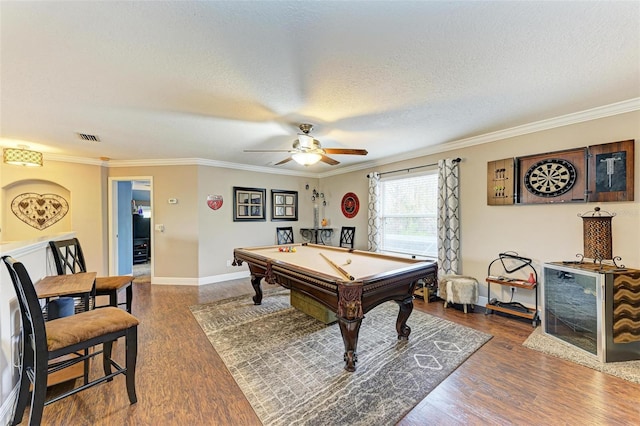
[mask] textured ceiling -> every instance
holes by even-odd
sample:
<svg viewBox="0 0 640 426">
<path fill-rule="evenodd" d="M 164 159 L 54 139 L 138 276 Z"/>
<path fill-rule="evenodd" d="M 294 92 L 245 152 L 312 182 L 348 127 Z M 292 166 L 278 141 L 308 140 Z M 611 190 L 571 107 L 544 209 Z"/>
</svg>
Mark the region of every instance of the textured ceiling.
<svg viewBox="0 0 640 426">
<path fill-rule="evenodd" d="M 243 153 L 245 149 L 290 149 L 300 122 L 314 123 L 313 135 L 326 147 L 368 149 L 368 157 L 336 155 L 339 166 L 319 164 L 306 169 L 292 162 L 278 168 L 322 172 L 363 162 L 383 162 L 385 158 L 443 148 L 455 141 L 640 97 L 640 1 L 540 2 L 384 2 L 5 2 L 0 4 L 1 78 L 0 145 L 11 146 L 22 143 L 51 155 L 130 160 L 193 158 L 268 167 L 286 157 L 287 153 Z M 98 135 L 101 142 L 82 142 L 76 132 Z"/>
</svg>

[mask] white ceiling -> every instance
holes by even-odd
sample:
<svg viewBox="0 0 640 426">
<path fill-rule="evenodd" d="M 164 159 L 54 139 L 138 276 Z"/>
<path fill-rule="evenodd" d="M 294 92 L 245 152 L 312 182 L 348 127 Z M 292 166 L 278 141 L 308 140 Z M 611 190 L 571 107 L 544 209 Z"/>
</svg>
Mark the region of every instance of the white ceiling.
<svg viewBox="0 0 640 426">
<path fill-rule="evenodd" d="M 321 173 L 341 167 L 422 153 L 441 152 L 460 140 L 607 105 L 640 98 L 640 1 L 589 1 L 471 2 L 421 1 L 173 2 L 1 2 L 0 7 L 1 76 L 0 145 L 11 146 L 23 143 L 50 156 L 109 157 L 114 161 L 193 158 L 268 167 L 286 157 L 287 153 L 243 153 L 245 149 L 290 149 L 301 122 L 314 123 L 313 135 L 326 147 L 368 149 L 369 156 L 334 155 L 342 163 L 336 167 L 321 163 L 305 169 L 292 161 L 277 168 Z M 76 133 L 97 135 L 101 142 L 85 142 Z"/>
</svg>

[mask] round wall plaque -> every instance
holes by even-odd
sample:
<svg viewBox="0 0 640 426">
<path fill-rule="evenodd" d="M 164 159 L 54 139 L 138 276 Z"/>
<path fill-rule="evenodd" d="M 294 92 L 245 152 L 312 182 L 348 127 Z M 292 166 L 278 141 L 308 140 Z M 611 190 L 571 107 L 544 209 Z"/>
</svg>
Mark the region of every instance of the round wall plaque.
<svg viewBox="0 0 640 426">
<path fill-rule="evenodd" d="M 218 210 L 223 204 L 223 196 L 221 195 L 208 195 L 207 198 L 207 205 L 213 210 Z"/>
<path fill-rule="evenodd" d="M 348 218 L 352 218 L 356 216 L 358 212 L 359 208 L 359 201 L 357 195 L 354 193 L 350 192 L 345 194 L 342 200 L 341 205 L 342 212 L 344 216 Z"/>
</svg>

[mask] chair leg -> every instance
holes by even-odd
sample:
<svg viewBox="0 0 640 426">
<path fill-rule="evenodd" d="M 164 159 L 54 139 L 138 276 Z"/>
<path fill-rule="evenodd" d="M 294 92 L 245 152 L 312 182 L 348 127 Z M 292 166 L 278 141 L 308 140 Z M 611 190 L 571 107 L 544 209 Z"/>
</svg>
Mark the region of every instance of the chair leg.
<svg viewBox="0 0 640 426">
<path fill-rule="evenodd" d="M 109 293 L 109 302 L 110 306 L 118 307 L 118 300 L 117 289 L 115 290 L 111 290 Z"/>
<path fill-rule="evenodd" d="M 34 377 L 32 394 L 29 421 L 29 425 L 40 425 L 41 423 L 46 397 L 48 369 L 48 358 L 42 354 L 37 354 L 36 352 L 35 356 Z"/>
<path fill-rule="evenodd" d="M 128 313 L 132 312 L 131 308 L 133 295 L 133 286 L 130 282 L 126 289 L 126 309 Z"/>
<path fill-rule="evenodd" d="M 112 348 L 113 342 L 103 342 L 103 369 L 105 377 L 106 376 L 112 373 L 111 366 L 112 366 L 111 362 Z M 113 378 L 106 380 L 112 382 Z"/>
<path fill-rule="evenodd" d="M 15 426 L 21 423 L 26 407 L 29 402 L 29 392 L 31 383 L 27 372 L 29 369 L 33 369 L 33 352 L 30 345 L 25 345 L 21 367 L 20 384 L 17 403 L 13 418 L 11 425 Z"/>
<path fill-rule="evenodd" d="M 125 339 L 126 363 L 126 383 L 128 396 L 131 404 L 137 403 L 137 399 L 135 387 L 135 375 L 137 355 L 137 326 L 129 328 L 126 332 Z"/>
<path fill-rule="evenodd" d="M 90 361 L 88 357 L 89 353 L 89 349 L 84 349 L 83 354 L 84 352 L 85 359 L 83 362 L 83 383 L 85 384 L 89 383 L 89 379 Z"/>
</svg>

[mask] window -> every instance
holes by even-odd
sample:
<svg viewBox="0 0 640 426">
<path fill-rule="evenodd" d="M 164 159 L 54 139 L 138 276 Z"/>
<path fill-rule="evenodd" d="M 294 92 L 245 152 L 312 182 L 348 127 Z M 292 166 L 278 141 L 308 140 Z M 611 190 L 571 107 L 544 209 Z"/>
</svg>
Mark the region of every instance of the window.
<svg viewBox="0 0 640 426">
<path fill-rule="evenodd" d="M 437 242 L 437 225 L 438 175 L 436 170 L 427 173 L 415 174 L 408 177 L 381 179 L 380 184 L 380 193 L 381 250 L 385 251 L 437 257 L 438 253 Z"/>
</svg>

